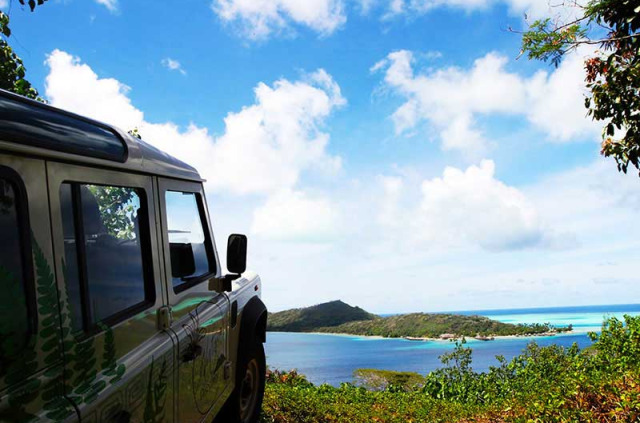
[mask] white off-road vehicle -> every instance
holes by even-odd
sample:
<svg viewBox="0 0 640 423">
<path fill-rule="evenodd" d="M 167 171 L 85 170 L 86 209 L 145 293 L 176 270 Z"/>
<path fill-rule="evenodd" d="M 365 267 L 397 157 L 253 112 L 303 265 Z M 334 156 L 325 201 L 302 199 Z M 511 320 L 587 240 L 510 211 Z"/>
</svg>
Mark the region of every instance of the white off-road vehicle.
<svg viewBox="0 0 640 423">
<path fill-rule="evenodd" d="M 261 298 L 261 281 L 257 275 L 246 270 L 247 238 L 243 235 L 230 235 L 227 247 L 227 275 L 223 275 L 214 239 L 202 179 L 195 169 L 116 128 L 0 90 L 0 422 L 71 422 L 104 423 L 151 422 L 193 423 L 207 421 L 254 423 L 259 418 L 265 383 L 264 348 L 267 312 Z"/>
</svg>

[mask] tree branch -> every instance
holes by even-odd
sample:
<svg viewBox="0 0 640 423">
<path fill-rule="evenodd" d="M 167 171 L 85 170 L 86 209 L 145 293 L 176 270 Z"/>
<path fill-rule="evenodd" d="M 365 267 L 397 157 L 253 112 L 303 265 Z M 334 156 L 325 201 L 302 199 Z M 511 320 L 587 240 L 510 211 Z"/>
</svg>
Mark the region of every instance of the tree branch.
<svg viewBox="0 0 640 423">
<path fill-rule="evenodd" d="M 589 39 L 574 41 L 571 44 L 579 45 L 580 44 L 592 45 L 601 44 L 614 41 L 620 41 L 640 37 L 640 33 L 636 33 L 634 34 L 626 35 L 626 36 L 606 38 L 606 39 L 593 40 Z"/>
</svg>

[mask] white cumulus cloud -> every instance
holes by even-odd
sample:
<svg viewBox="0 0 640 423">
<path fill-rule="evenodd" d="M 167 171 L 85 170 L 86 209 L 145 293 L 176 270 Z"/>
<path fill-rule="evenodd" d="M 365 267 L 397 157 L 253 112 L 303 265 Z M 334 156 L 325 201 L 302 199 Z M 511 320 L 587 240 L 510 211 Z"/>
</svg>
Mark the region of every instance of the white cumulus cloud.
<svg viewBox="0 0 640 423">
<path fill-rule="evenodd" d="M 532 19 L 536 19 L 549 16 L 553 17 L 557 16 L 570 17 L 580 12 L 579 8 L 573 6 L 573 1 L 567 2 L 555 2 L 552 0 L 384 0 L 383 4 L 386 4 L 390 14 L 395 15 L 407 13 L 416 14 L 421 14 L 431 11 L 432 9 L 445 7 L 473 11 L 487 9 L 493 6 L 502 4 L 507 6 L 512 15 L 521 15 L 525 14 Z"/>
<path fill-rule="evenodd" d="M 267 38 L 271 34 L 293 29 L 292 25 L 303 26 L 307 27 L 321 35 L 328 35 L 332 33 L 346 22 L 346 17 L 342 0 L 307 0 L 303 1 L 295 0 L 214 0 L 212 4 L 213 10 L 223 22 L 236 24 L 243 36 L 255 40 Z"/>
<path fill-rule="evenodd" d="M 130 88 L 126 85 L 113 78 L 101 78 L 86 64 L 81 63 L 80 59 L 60 50 L 55 49 L 47 58 L 46 63 L 50 69 L 45 81 L 45 89 L 46 95 L 53 105 L 100 120 L 117 125 L 124 129 L 129 129 L 142 125 L 144 118 L 143 112 L 132 105 L 128 95 Z"/>
<path fill-rule="evenodd" d="M 526 115 L 530 122 L 547 133 L 551 140 L 560 142 L 592 138 L 599 133 L 600 126 L 587 116 L 587 110 L 584 106 L 584 99 L 586 95 L 584 61 L 585 51 L 581 49 L 580 54 L 572 54 L 567 57 L 558 68 L 551 72 L 543 71 L 538 72 L 531 78 L 525 81 L 528 101 Z"/>
<path fill-rule="evenodd" d="M 285 200 L 305 210 L 317 206 L 319 216 L 329 207 L 327 203 L 307 197 L 300 185 L 301 173 L 333 174 L 342 167 L 340 157 L 330 155 L 326 150 L 330 135 L 322 130 L 324 122 L 333 110 L 345 104 L 338 85 L 328 73 L 321 69 L 296 81 L 281 79 L 271 84 L 260 83 L 254 88 L 256 102 L 226 116 L 224 133 L 216 137 L 206 128 L 192 123 L 184 129 L 171 122 L 149 122 L 143 112 L 135 107 L 128 96 L 130 88 L 113 78 L 100 78 L 87 64 L 83 64 L 80 59 L 60 50 L 54 50 L 47 58 L 49 73 L 46 78 L 45 92 L 52 105 L 73 111 L 118 126 L 126 130 L 137 127 L 146 141 L 197 168 L 207 182 L 207 189 L 232 195 L 256 194 L 268 200 L 263 211 L 256 214 L 256 232 L 267 235 L 264 228 L 264 219 L 274 222 L 279 215 L 286 220 L 288 215 L 270 213 L 276 201 Z M 317 218 L 299 223 L 293 229 L 296 234 L 309 236 L 314 228 L 325 230 L 327 226 L 318 226 L 319 222 L 328 222 L 332 219 Z M 304 222 L 310 225 L 306 232 L 300 227 Z M 281 192 L 289 192 L 285 198 Z"/>
<path fill-rule="evenodd" d="M 378 11 L 383 20 L 406 16 L 413 17 L 423 15 L 435 9 L 442 8 L 458 9 L 466 12 L 483 11 L 498 6 L 506 6 L 512 16 L 526 16 L 530 20 L 548 17 L 564 21 L 572 20 L 581 15 L 583 9 L 574 5 L 574 1 L 568 2 L 561 2 L 550 0 L 304 0 L 212 0 L 211 8 L 222 22 L 229 24 L 239 31 L 240 35 L 251 40 L 262 40 L 279 33 L 295 34 L 297 28 L 305 27 L 323 36 L 330 35 L 347 23 L 347 13 L 355 11 L 361 15 L 371 16 L 374 9 Z M 577 0 L 577 4 L 587 1 Z"/>
<path fill-rule="evenodd" d="M 492 52 L 476 60 L 469 70 L 453 66 L 417 73 L 414 55 L 411 51 L 401 50 L 392 53 L 371 68 L 372 72 L 384 71 L 384 87 L 406 101 L 391 115 L 397 134 L 407 133 L 424 121 L 435 129 L 444 150 L 457 150 L 474 157 L 481 155 L 491 144 L 477 121 L 479 117 L 498 114 L 503 115 L 524 116 L 537 129 L 546 133 L 548 140 L 560 142 L 595 138 L 598 126 L 585 116 L 584 99 L 586 92 L 582 62 L 585 52 L 570 55 L 555 71 L 540 71 L 528 79 L 506 69 L 508 57 Z"/>
<path fill-rule="evenodd" d="M 515 249 L 540 245 L 544 236 L 541 223 L 533 206 L 519 189 L 508 186 L 495 178 L 495 166 L 493 161 L 483 160 L 479 166 L 471 166 L 465 170 L 449 167 L 444 170 L 442 177 L 426 180 L 422 184 L 422 199 L 419 214 L 419 221 L 422 226 L 422 235 L 431 240 L 446 239 L 450 241 L 462 240 L 471 242 L 489 250 Z"/>
<path fill-rule="evenodd" d="M 322 124 L 332 111 L 345 103 L 338 86 L 324 70 L 317 71 L 298 81 L 278 80 L 272 86 L 260 82 L 255 88 L 256 102 L 237 112 L 230 112 L 225 119 L 225 132 L 219 137 L 212 136 L 206 128 L 191 124 L 185 130 L 170 122 L 147 122 L 142 111 L 133 106 L 128 96 L 129 87 L 114 79 L 100 77 L 86 64 L 81 63 L 80 59 L 60 50 L 55 50 L 46 58 L 50 71 L 46 79 L 46 94 L 53 105 L 73 111 L 128 129 L 138 127 L 146 140 L 172 155 L 194 165 L 208 181 L 208 186 L 216 190 L 240 194 L 256 193 L 263 194 L 294 187 L 303 171 L 314 170 L 333 172 L 341 167 L 340 158 L 328 154 L 326 148 L 330 136 L 322 130 Z"/>
<path fill-rule="evenodd" d="M 422 180 L 399 176 L 379 176 L 381 193 L 377 197 L 381 199 L 378 210 L 377 221 L 386 233 L 385 239 L 402 239 L 414 246 L 413 250 L 428 248 L 440 249 L 477 247 L 489 251 L 517 250 L 527 248 L 563 248 L 571 245 L 563 240 L 567 234 L 559 234 L 541 218 L 536 206 L 524 192 L 499 180 L 495 175 L 495 163 L 491 160 L 483 160 L 477 165 L 472 165 L 465 169 L 446 167 L 441 176 Z"/>
<path fill-rule="evenodd" d="M 228 114 L 225 120 L 226 132 L 215 142 L 216 154 L 211 156 L 210 167 L 217 170 L 210 180 L 211 187 L 242 193 L 271 193 L 284 188 L 294 188 L 303 170 L 312 169 L 333 173 L 341 167 L 341 158 L 329 155 L 326 150 L 329 140 L 329 134 L 321 130 L 321 125 L 333 110 L 345 103 L 338 86 L 325 71 L 320 70 L 301 81 L 278 80 L 271 87 L 261 82 L 255 89 L 256 103 L 237 112 Z"/>
<path fill-rule="evenodd" d="M 525 98 L 525 91 L 518 76 L 504 70 L 507 59 L 494 53 L 489 54 L 475 61 L 473 67 L 469 70 L 453 67 L 436 70 L 428 74 L 414 74 L 414 54 L 405 50 L 390 53 L 386 59 L 373 66 L 372 71 L 385 70 L 384 83 L 390 90 L 406 99 L 405 103 L 395 111 L 392 117 L 398 134 L 403 133 L 413 128 L 422 120 L 426 120 L 434 126 L 442 141 L 442 147 L 446 150 L 455 149 L 475 155 L 482 154 L 487 147 L 487 141 L 476 127 L 474 118 L 478 114 L 501 113 L 512 113 L 521 108 Z"/>
</svg>

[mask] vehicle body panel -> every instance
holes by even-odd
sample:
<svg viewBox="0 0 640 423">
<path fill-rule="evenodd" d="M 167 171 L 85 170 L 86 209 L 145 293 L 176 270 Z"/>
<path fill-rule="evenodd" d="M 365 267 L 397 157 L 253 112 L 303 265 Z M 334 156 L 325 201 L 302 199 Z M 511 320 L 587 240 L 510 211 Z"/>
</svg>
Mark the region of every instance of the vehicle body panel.
<svg viewBox="0 0 640 423">
<path fill-rule="evenodd" d="M 117 128 L 0 90 L 0 106 L 10 100 L 19 106 L 6 113 L 0 108 L 0 168 L 16 173 L 25 189 L 29 245 L 26 249 L 33 275 L 23 279 L 33 292 L 34 330 L 20 362 L 7 361 L 11 368 L 3 372 L 0 365 L 0 422 L 145 422 L 199 422 L 209 420 L 219 412 L 234 389 L 238 352 L 241 347 L 244 307 L 255 305 L 262 291 L 260 277 L 248 270 L 233 282 L 231 292 L 217 292 L 209 289 L 209 279 L 222 277 L 222 273 L 201 177 L 194 168 Z M 84 186 L 127 187 L 142 195 L 135 219 L 142 217 L 149 245 L 143 246 L 139 231 L 134 239 L 144 258 L 145 295 L 154 292 L 139 309 L 135 307 L 102 319 L 97 312 L 103 300 L 99 295 L 88 303 L 82 292 L 82 331 L 77 328 L 78 311 L 72 303 L 77 294 L 69 291 L 69 267 L 86 265 L 85 243 L 82 195 L 72 195 L 75 236 L 67 236 L 61 191 L 63 184 L 68 191 L 79 192 Z M 173 289 L 170 247 L 168 236 L 165 194 L 169 190 L 198 194 L 204 225 L 211 242 L 210 265 L 214 270 L 182 291 Z M 20 136 L 34 137 L 56 129 L 56 122 L 64 121 L 74 137 L 81 137 L 87 125 L 96 125 L 122 140 L 126 150 L 124 161 L 115 160 L 108 154 L 89 157 L 78 153 L 82 145 L 67 149 L 58 144 L 54 148 L 36 139 L 19 142 L 20 118 L 12 125 L 11 119 L 23 106 L 26 113 L 36 110 L 57 114 L 52 121 L 24 120 L 34 126 Z M 127 261 L 106 260 L 97 267 L 105 273 L 125 266 Z M 126 289 L 128 280 L 114 280 L 118 288 Z M 78 121 L 78 133 L 73 133 L 73 121 Z M 76 263 L 68 259 L 77 250 Z M 87 290 L 86 279 L 80 290 Z M 65 142 L 59 135 L 55 142 Z"/>
<path fill-rule="evenodd" d="M 0 168 L 10 169 L 20 178 L 25 190 L 31 239 L 32 259 L 32 274 L 25 282 L 32 285 L 37 318 L 37 325 L 28 342 L 20 353 L 20 357 L 10 362 L 8 367 L 0 375 L 0 420 L 17 423 L 31 419 L 38 421 L 59 421 L 76 416 L 70 402 L 63 397 L 63 374 L 62 331 L 57 293 L 59 288 L 54 277 L 53 254 L 50 238 L 51 229 L 48 210 L 45 165 L 43 160 L 22 158 L 0 153 Z M 7 291 L 2 295 L 10 295 Z"/>
<path fill-rule="evenodd" d="M 225 391 L 229 372 L 225 375 L 225 369 L 229 360 L 227 342 L 229 302 L 225 294 L 208 291 L 208 280 L 221 274 L 207 209 L 202 184 L 165 178 L 158 178 L 160 210 L 167 210 L 165 199 L 168 191 L 197 194 L 203 203 L 200 210 L 213 252 L 209 259 L 215 271 L 196 285 L 181 292 L 174 291 L 171 273 L 171 263 L 169 254 L 165 254 L 165 286 L 167 290 L 168 305 L 172 311 L 173 322 L 170 327 L 177 340 L 177 386 L 178 420 L 183 423 L 199 422 L 207 416 L 218 399 Z M 162 234 L 169 234 L 166 213 L 161 216 Z M 169 251 L 169 241 L 167 237 L 163 242 L 164 251 Z"/>
<path fill-rule="evenodd" d="M 69 334 L 65 339 L 65 354 L 66 394 L 79 410 L 83 421 L 108 422 L 118 415 L 130 415 L 132 422 L 143 421 L 145 399 L 153 385 L 166 384 L 164 388 L 158 387 L 162 397 L 155 400 L 161 410 L 155 410 L 154 414 L 165 413 L 169 418 L 163 421 L 173 421 L 173 401 L 165 399 L 171 398 L 173 386 L 170 376 L 174 363 L 174 343 L 169 334 L 157 331 L 156 310 L 164 305 L 166 301 L 160 278 L 160 257 L 158 253 L 158 235 L 155 225 L 150 225 L 150 261 L 155 300 L 147 309 L 132 315 L 125 320 L 114 325 L 106 325 L 96 333 Z M 65 251 L 60 199 L 61 184 L 71 182 L 102 185 L 112 185 L 139 188 L 146 196 L 148 221 L 153 223 L 156 209 L 152 177 L 125 173 L 55 162 L 48 162 L 48 181 L 57 273 L 61 288 L 61 304 L 68 308 L 70 302 L 66 299 L 68 295 L 65 282 Z M 123 263 L 106 263 L 110 267 L 120 267 Z M 151 380 L 147 375 L 154 367 L 155 371 Z"/>
</svg>

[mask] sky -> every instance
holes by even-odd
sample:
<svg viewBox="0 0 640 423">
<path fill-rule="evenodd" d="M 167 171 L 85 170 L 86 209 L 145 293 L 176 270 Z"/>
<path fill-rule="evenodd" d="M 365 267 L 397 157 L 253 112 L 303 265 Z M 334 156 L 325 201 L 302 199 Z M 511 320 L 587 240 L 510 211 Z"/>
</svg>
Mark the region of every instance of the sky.
<svg viewBox="0 0 640 423">
<path fill-rule="evenodd" d="M 619 174 L 613 161 L 599 156 L 600 126 L 586 116 L 583 58 L 595 53 L 593 49 L 571 53 L 557 68 L 519 56 L 520 36 L 508 29 L 526 29 L 526 18 L 569 16 L 575 11 L 549 6 L 547 0 L 191 0 L 157 2 L 150 0 L 49 0 L 32 13 L 16 0 L 0 0 L 0 9 L 11 15 L 11 44 L 26 63 L 28 79 L 51 104 L 127 129 L 138 128 L 144 140 L 196 167 L 204 178 L 213 227 L 221 258 L 229 233 L 246 233 L 249 237 L 248 267 L 261 275 L 265 304 L 273 311 L 338 299 L 380 313 L 640 303 L 640 226 L 637 219 L 640 203 L 638 173 Z"/>
</svg>

